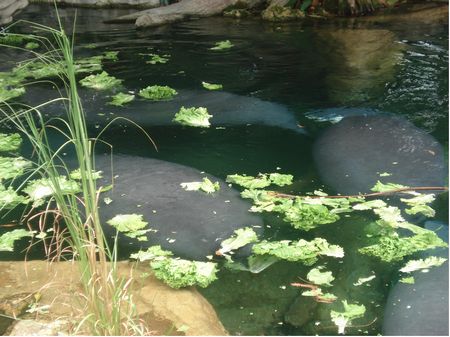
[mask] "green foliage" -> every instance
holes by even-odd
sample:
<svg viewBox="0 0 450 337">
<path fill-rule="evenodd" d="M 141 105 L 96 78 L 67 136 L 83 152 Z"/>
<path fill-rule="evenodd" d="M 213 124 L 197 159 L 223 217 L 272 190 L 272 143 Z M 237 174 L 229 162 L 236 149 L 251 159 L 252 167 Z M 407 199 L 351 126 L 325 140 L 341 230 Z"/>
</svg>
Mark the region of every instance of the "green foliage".
<svg viewBox="0 0 450 337">
<path fill-rule="evenodd" d="M 187 191 L 197 191 L 199 190 L 204 192 L 208 194 L 210 194 L 220 190 L 220 185 L 217 181 L 214 183 L 206 177 L 204 177 L 202 182 L 192 182 L 182 183 L 180 184 L 182 188 L 183 188 Z"/>
<path fill-rule="evenodd" d="M 215 46 L 210 48 L 210 50 L 219 51 L 220 51 L 232 48 L 234 45 L 228 40 L 223 40 L 225 41 L 220 41 L 215 43 Z"/>
<path fill-rule="evenodd" d="M 79 193 L 81 190 L 80 184 L 77 182 L 72 180 L 68 180 L 66 176 L 58 176 L 56 177 L 48 178 L 44 178 L 36 180 L 31 180 L 23 190 L 23 192 L 27 194 L 33 202 L 33 207 L 38 207 L 45 203 L 45 199 L 56 194 L 66 195 L 71 194 L 73 195 Z"/>
<path fill-rule="evenodd" d="M 17 133 L 8 134 L 0 133 L 0 152 L 11 152 L 18 151 L 22 143 L 22 139 L 20 135 Z"/>
<path fill-rule="evenodd" d="M 366 310 L 364 305 L 348 304 L 346 300 L 342 300 L 343 307 L 343 311 L 336 311 L 332 310 L 330 314 L 331 314 L 331 318 L 334 323 L 338 326 L 338 334 L 345 334 L 345 329 L 350 322 L 354 319 L 364 316 Z"/>
<path fill-rule="evenodd" d="M 123 105 L 132 101 L 135 99 L 135 95 L 123 93 L 119 93 L 113 96 L 112 97 L 112 101 L 108 103 L 108 104 L 116 106 L 123 106 Z"/>
<path fill-rule="evenodd" d="M 323 267 L 318 267 L 310 270 L 307 275 L 307 279 L 312 283 L 318 285 L 331 286 L 331 282 L 335 279 L 333 276 L 331 271 L 324 271 L 322 272 Z"/>
<path fill-rule="evenodd" d="M 0 210 L 5 209 L 13 209 L 17 206 L 21 204 L 27 204 L 29 201 L 29 199 L 25 197 L 20 195 L 11 187 L 6 188 L 2 185 L 0 183 Z"/>
<path fill-rule="evenodd" d="M 139 95 L 147 99 L 156 101 L 163 100 L 167 100 L 172 99 L 176 94 L 177 96 L 178 92 L 170 87 L 166 86 L 152 85 L 154 86 L 149 86 L 139 91 Z"/>
<path fill-rule="evenodd" d="M 202 85 L 205 89 L 212 90 L 219 90 L 223 88 L 223 85 L 221 84 L 216 84 L 208 83 L 203 81 L 202 84 Z"/>
<path fill-rule="evenodd" d="M 434 256 L 431 256 L 424 259 L 415 260 L 411 260 L 407 262 L 405 266 L 400 269 L 400 271 L 406 273 L 410 273 L 417 270 L 430 268 L 434 266 L 441 266 L 448 259 Z"/>
<path fill-rule="evenodd" d="M 225 254 L 238 249 L 250 243 L 259 241 L 257 235 L 252 228 L 248 227 L 244 227 L 246 228 L 241 228 L 234 231 L 234 233 L 232 237 L 221 242 L 221 247 L 218 251 L 217 255 L 225 255 Z"/>
<path fill-rule="evenodd" d="M 7 232 L 0 236 L 0 251 L 13 251 L 14 247 L 14 242 L 21 239 L 25 237 L 32 237 L 34 232 L 23 229 L 15 229 L 15 230 L 8 232 Z"/>
<path fill-rule="evenodd" d="M 101 72 L 103 73 L 90 75 L 79 81 L 82 86 L 98 90 L 106 90 L 111 89 L 120 85 L 122 81 L 114 77 L 109 75 L 106 71 Z"/>
<path fill-rule="evenodd" d="M 262 174 L 261 173 L 256 177 L 236 174 L 227 176 L 226 181 L 230 183 L 236 184 L 248 189 L 257 189 L 266 187 L 274 184 L 279 186 L 283 186 L 292 184 L 293 176 L 288 174 L 280 174 L 278 173 Z"/>
<path fill-rule="evenodd" d="M 340 258 L 344 256 L 344 251 L 339 245 L 331 245 L 324 239 L 320 238 L 316 238 L 313 240 L 308 242 L 308 241 L 301 239 L 298 241 L 292 241 L 288 240 L 271 242 L 264 240 L 255 244 L 252 248 L 253 254 L 262 255 L 266 254 L 275 256 L 275 257 L 289 261 L 299 261 L 306 265 L 311 265 L 315 263 L 320 255 L 332 256 L 335 257 Z"/>
<path fill-rule="evenodd" d="M 179 112 L 175 114 L 173 121 L 179 123 L 183 125 L 197 127 L 202 127 L 206 128 L 210 126 L 209 119 L 213 116 L 208 114 L 207 108 L 202 107 L 194 108 L 196 107 L 186 108 L 182 106 L 179 111 Z"/>
<path fill-rule="evenodd" d="M 22 157 L 0 157 L 0 182 L 9 179 L 13 179 L 22 175 L 23 175 L 26 169 L 31 167 L 31 162 L 27 160 Z"/>
<path fill-rule="evenodd" d="M 155 275 L 155 277 L 163 281 L 172 288 L 179 288 L 197 285 L 204 288 L 217 279 L 216 272 L 217 274 L 217 264 L 212 262 L 203 262 L 169 258 L 159 260 L 155 260 L 150 263 Z"/>
<path fill-rule="evenodd" d="M 150 60 L 146 61 L 146 63 L 151 64 L 164 64 L 168 62 L 169 60 L 170 55 L 165 55 L 161 56 L 157 54 L 153 54 L 152 53 L 148 54 L 144 54 L 150 56 Z"/>
</svg>

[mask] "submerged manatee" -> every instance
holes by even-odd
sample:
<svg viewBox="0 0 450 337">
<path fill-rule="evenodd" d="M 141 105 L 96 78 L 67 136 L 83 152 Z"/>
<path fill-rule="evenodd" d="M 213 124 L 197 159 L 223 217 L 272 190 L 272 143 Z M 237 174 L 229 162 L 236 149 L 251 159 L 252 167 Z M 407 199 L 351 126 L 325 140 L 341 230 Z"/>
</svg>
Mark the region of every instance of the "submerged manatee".
<svg viewBox="0 0 450 337">
<path fill-rule="evenodd" d="M 181 107 L 206 107 L 213 117 L 209 120 L 213 126 L 242 125 L 252 124 L 274 126 L 292 130 L 304 134 L 303 128 L 299 127 L 294 113 L 281 104 L 265 101 L 257 98 L 238 95 L 222 91 L 207 91 L 178 90 L 178 94 L 172 100 L 152 101 L 142 98 L 137 95 L 135 100 L 121 107 L 112 106 L 108 104 L 112 99 L 101 92 L 82 88 L 79 90 L 88 123 L 93 124 L 104 125 L 115 117 L 125 117 L 137 123 L 142 127 L 166 125 L 180 125 L 172 121 Z M 24 97 L 26 101 L 34 105 L 56 98 L 56 91 L 42 86 L 30 88 Z M 61 102 L 45 106 L 42 110 L 49 117 L 61 114 L 65 111 Z M 123 119 L 118 123 L 124 123 Z"/>
<path fill-rule="evenodd" d="M 400 117 L 388 115 L 350 116 L 327 129 L 317 140 L 314 145 L 314 159 L 321 178 L 325 184 L 329 185 L 339 193 L 347 194 L 366 193 L 379 180 L 396 183 L 408 186 L 443 186 L 446 180 L 447 172 L 442 146 L 430 135 L 418 128 L 408 121 Z M 379 177 L 384 173 L 388 172 L 389 176 Z"/>
<path fill-rule="evenodd" d="M 412 272 L 416 283 L 412 284 L 397 283 L 390 291 L 385 309 L 383 325 L 382 329 L 383 335 L 434 335 L 449 336 L 449 270 L 448 261 L 441 266 L 431 268 L 429 272 L 425 273 L 420 271 Z M 427 222 L 425 228 L 436 231 L 439 236 L 448 243 L 448 225 L 437 222 Z M 440 256 L 448 259 L 448 249 L 439 248 L 432 251 L 426 254 L 422 254 L 421 259 L 430 256 Z"/>
<path fill-rule="evenodd" d="M 248 226 L 255 226 L 256 233 L 262 233 L 262 220 L 257 216 L 249 212 L 250 204 L 240 198 L 239 192 L 231 188 L 221 180 L 192 168 L 177 164 L 154 159 L 120 155 L 114 156 L 112 162 L 110 156 L 96 156 L 96 170 L 103 170 L 103 177 L 97 181 L 97 186 L 107 186 L 111 184 L 111 177 L 114 176 L 114 186 L 112 190 L 102 194 L 100 202 L 100 215 L 107 236 L 113 236 L 117 232 L 105 222 L 118 214 L 142 214 L 149 227 L 155 230 L 147 233 L 148 241 L 141 242 L 121 235 L 119 241 L 119 245 L 132 247 L 136 251 L 141 247 L 146 247 L 157 244 L 181 257 L 197 260 L 206 260 L 206 256 L 214 254 L 223 240 L 230 237 L 235 229 Z M 210 195 L 200 191 L 186 191 L 179 184 L 186 182 L 202 181 L 205 176 L 214 182 L 219 180 L 220 190 Z M 112 203 L 106 204 L 103 198 L 112 198 Z M 111 164 L 114 169 L 111 173 Z"/>
</svg>

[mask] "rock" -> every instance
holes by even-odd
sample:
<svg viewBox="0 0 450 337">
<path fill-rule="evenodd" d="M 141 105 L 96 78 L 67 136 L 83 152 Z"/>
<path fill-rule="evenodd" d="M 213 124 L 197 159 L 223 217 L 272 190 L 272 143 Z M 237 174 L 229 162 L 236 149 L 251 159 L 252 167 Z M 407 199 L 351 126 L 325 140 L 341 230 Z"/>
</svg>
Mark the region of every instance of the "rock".
<svg viewBox="0 0 450 337">
<path fill-rule="evenodd" d="M 158 7 L 162 4 L 160 0 L 30 0 L 30 3 L 40 3 L 47 2 L 52 5 L 55 1 L 59 5 L 78 7 L 103 8 L 153 8 Z"/>
<path fill-rule="evenodd" d="M 50 322 L 30 320 L 18 320 L 14 325 L 12 329 L 9 334 L 11 336 L 43 336 L 68 335 L 69 333 L 68 328 L 69 322 L 62 320 L 50 321 Z"/>
<path fill-rule="evenodd" d="M 304 18 L 305 14 L 301 10 L 275 5 L 276 6 L 271 6 L 264 10 L 261 15 L 264 20 L 277 22 L 290 21 Z"/>
<path fill-rule="evenodd" d="M 14 15 L 22 9 L 25 8 L 28 4 L 28 0 L 0 0 L 0 25 L 2 25 L 10 23 L 13 19 L 13 15 Z"/>
</svg>

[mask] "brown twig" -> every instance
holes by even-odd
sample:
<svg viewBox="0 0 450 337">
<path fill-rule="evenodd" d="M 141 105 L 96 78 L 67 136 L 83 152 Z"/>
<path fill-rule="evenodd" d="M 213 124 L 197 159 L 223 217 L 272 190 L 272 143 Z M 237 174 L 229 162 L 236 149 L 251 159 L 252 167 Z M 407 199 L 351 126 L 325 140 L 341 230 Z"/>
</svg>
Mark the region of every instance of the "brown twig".
<svg viewBox="0 0 450 337">
<path fill-rule="evenodd" d="M 442 186 L 428 186 L 426 187 L 408 187 L 389 190 L 388 191 L 371 193 L 354 195 L 342 195 L 320 196 L 315 195 L 311 196 L 304 196 L 288 194 L 271 191 L 268 192 L 269 194 L 277 197 L 294 199 L 298 197 L 311 198 L 361 198 L 381 196 L 386 195 L 404 192 L 411 191 L 448 191 L 448 187 Z"/>
</svg>

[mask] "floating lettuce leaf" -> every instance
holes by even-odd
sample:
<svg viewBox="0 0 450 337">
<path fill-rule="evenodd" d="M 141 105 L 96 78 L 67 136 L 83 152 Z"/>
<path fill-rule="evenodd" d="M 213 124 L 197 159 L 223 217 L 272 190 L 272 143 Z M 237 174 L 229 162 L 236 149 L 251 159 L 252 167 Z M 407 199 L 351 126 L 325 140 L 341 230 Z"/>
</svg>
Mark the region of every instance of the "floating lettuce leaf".
<svg viewBox="0 0 450 337">
<path fill-rule="evenodd" d="M 368 282 L 377 277 L 375 276 L 377 275 L 373 275 L 366 277 L 362 277 L 358 279 L 355 283 L 352 284 L 355 286 L 359 286 Z"/>
<path fill-rule="evenodd" d="M 269 179 L 271 183 L 280 186 L 291 185 L 293 180 L 293 176 L 289 174 L 271 173 L 269 175 Z"/>
<path fill-rule="evenodd" d="M 28 39 L 26 36 L 19 34 L 8 33 L 4 34 L 0 34 L 0 44 L 12 46 L 20 46 Z"/>
<path fill-rule="evenodd" d="M 86 73 L 91 73 L 95 72 L 102 71 L 102 64 L 103 56 L 99 55 L 95 56 L 93 56 L 79 59 L 75 61 L 75 71 L 77 74 Z"/>
<path fill-rule="evenodd" d="M 140 251 L 136 253 L 130 255 L 130 258 L 138 260 L 142 262 L 149 260 L 161 259 L 165 259 L 165 258 L 173 255 L 173 253 L 169 251 L 163 250 L 160 245 L 155 245 L 157 246 L 153 246 L 149 247 L 146 251 Z"/>
<path fill-rule="evenodd" d="M 0 236 L 0 251 L 13 251 L 14 247 L 14 242 L 23 238 L 24 237 L 29 237 L 33 236 L 34 231 L 30 231 L 23 229 L 15 229 L 15 230 L 8 232 L 7 232 Z"/>
<path fill-rule="evenodd" d="M 0 183 L 0 210 L 3 209 L 12 209 L 19 205 L 20 204 L 27 204 L 29 200 L 25 197 L 17 194 L 17 192 L 11 187 L 6 188 L 2 185 Z"/>
<path fill-rule="evenodd" d="M 108 224 L 116 228 L 120 232 L 126 233 L 141 230 L 147 226 L 148 222 L 144 221 L 143 215 L 139 214 L 119 214 L 107 221 Z"/>
<path fill-rule="evenodd" d="M 26 169 L 31 167 L 31 162 L 21 157 L 0 157 L 0 182 L 3 180 L 12 179 L 17 177 L 23 175 Z"/>
<path fill-rule="evenodd" d="M 410 208 L 406 209 L 405 212 L 412 215 L 420 213 L 428 217 L 435 217 L 435 210 L 426 204 L 432 203 L 435 199 L 434 194 L 418 194 L 414 197 L 410 198 L 406 199 L 407 198 L 401 198 L 400 200 L 410 206 Z"/>
<path fill-rule="evenodd" d="M 64 72 L 64 68 L 63 64 L 59 62 L 55 62 L 51 63 L 40 61 L 34 58 L 34 60 L 23 63 L 17 66 L 12 70 L 13 74 L 16 78 L 21 79 L 31 78 L 36 80 L 46 78 L 57 77 Z"/>
<path fill-rule="evenodd" d="M 214 84 L 206 82 L 202 82 L 202 86 L 206 89 L 211 90 L 219 90 L 223 88 L 223 85 L 221 84 Z"/>
<path fill-rule="evenodd" d="M 308 231 L 315 228 L 319 225 L 325 224 L 332 223 L 338 220 L 339 216 L 331 212 L 326 206 L 318 204 L 308 204 L 303 202 L 298 198 L 295 203 L 290 207 L 284 211 L 284 216 L 283 220 L 291 224 L 294 228 L 303 230 Z"/>
<path fill-rule="evenodd" d="M 268 175 L 262 174 L 258 175 L 258 177 L 234 174 L 235 175 L 228 175 L 226 179 L 226 182 L 239 185 L 245 188 L 250 189 L 254 189 L 263 188 L 269 186 L 271 183 L 267 176 Z"/>
<path fill-rule="evenodd" d="M 210 125 L 209 119 L 213 116 L 209 115 L 207 109 L 203 107 L 199 107 L 197 108 L 193 107 L 189 108 L 182 106 L 179 112 L 175 114 L 173 121 L 184 125 L 196 127 L 209 127 Z"/>
<path fill-rule="evenodd" d="M 153 85 L 140 90 L 139 93 L 140 96 L 150 100 L 156 100 L 154 101 L 165 100 L 169 100 L 171 99 L 176 95 L 179 93 L 174 89 L 170 88 L 169 86 L 165 86 Z"/>
<path fill-rule="evenodd" d="M 24 47 L 27 49 L 31 50 L 34 49 L 39 48 L 40 44 L 39 46 L 39 43 L 35 42 L 28 42 Z"/>
<path fill-rule="evenodd" d="M 119 93 L 113 96 L 112 97 L 112 101 L 108 103 L 108 104 L 116 106 L 121 106 L 134 100 L 135 96 L 135 95 L 123 93 Z"/>
<path fill-rule="evenodd" d="M 378 192 L 385 192 L 395 190 L 397 189 L 408 188 L 408 186 L 401 185 L 399 184 L 390 183 L 384 184 L 379 181 L 378 180 L 374 187 L 371 188 L 371 191 Z"/>
<path fill-rule="evenodd" d="M 120 85 L 122 81 L 114 77 L 109 75 L 106 71 L 101 72 L 103 73 L 90 75 L 79 81 L 82 86 L 98 90 L 106 90 L 111 89 Z"/>
<path fill-rule="evenodd" d="M 55 187 L 50 179 L 42 178 L 43 179 L 33 180 L 28 183 L 27 187 L 23 189 L 23 192 L 29 195 L 30 198 L 33 202 L 33 207 L 38 207 L 44 203 L 45 198 L 49 197 L 53 195 L 56 188 Z M 71 180 L 67 180 L 66 176 L 58 176 L 57 179 L 57 185 L 59 188 L 61 193 L 66 194 L 75 194 L 81 191 L 80 186 L 78 182 Z"/>
<path fill-rule="evenodd" d="M 215 43 L 215 46 L 210 48 L 210 50 L 218 51 L 228 49 L 233 47 L 234 45 L 228 40 L 223 40 L 225 41 L 220 41 Z"/>
<path fill-rule="evenodd" d="M 117 61 L 118 59 L 118 51 L 105 51 L 103 55 L 103 59 L 109 60 L 112 61 Z"/>
<path fill-rule="evenodd" d="M 5 102 L 13 98 L 19 97 L 25 93 L 25 89 L 24 87 L 8 88 L 1 86 L 0 87 L 0 103 Z"/>
<path fill-rule="evenodd" d="M 312 283 L 318 285 L 331 286 L 331 282 L 335 279 L 333 276 L 331 271 L 325 271 L 323 272 L 320 270 L 324 268 L 318 267 L 316 268 L 311 269 L 307 275 L 307 279 Z"/>
<path fill-rule="evenodd" d="M 197 191 L 199 190 L 209 194 L 217 191 L 220 190 L 220 185 L 218 181 L 214 183 L 206 177 L 204 177 L 202 182 L 194 182 L 182 183 L 180 184 L 182 188 L 183 188 L 187 191 Z"/>
<path fill-rule="evenodd" d="M 308 241 L 301 239 L 295 242 L 287 240 L 281 241 L 269 242 L 265 240 L 259 243 L 256 243 L 252 248 L 253 253 L 259 255 L 267 254 L 289 261 L 299 261 L 306 265 L 313 265 L 317 260 L 319 255 L 325 255 L 337 257 L 343 257 L 344 253 L 342 248 L 336 245 L 331 245 L 324 239 L 320 238 L 316 238 L 313 240 L 308 242 Z"/>
<path fill-rule="evenodd" d="M 379 221 L 380 224 L 387 225 L 393 228 L 397 228 L 401 226 L 400 223 L 405 222 L 405 219 L 402 217 L 400 209 L 396 207 L 391 206 L 387 206 L 389 207 L 377 208 L 373 210 L 375 214 L 376 214 L 380 217 L 381 221 Z"/>
<path fill-rule="evenodd" d="M 378 199 L 376 200 L 367 201 L 359 203 L 358 203 L 352 206 L 353 209 L 356 210 L 368 210 L 376 208 L 384 208 L 388 205 L 383 201 Z"/>
<path fill-rule="evenodd" d="M 70 172 L 69 177 L 74 180 L 80 180 L 82 179 L 80 169 L 77 169 Z M 102 178 L 102 171 L 92 171 L 92 178 L 95 180 L 101 178 Z"/>
<path fill-rule="evenodd" d="M 350 322 L 354 319 L 364 316 L 366 310 L 364 305 L 348 304 L 346 300 L 342 301 L 344 311 L 337 311 L 331 310 L 331 316 L 332 320 L 338 327 L 338 334 L 345 334 L 345 329 Z"/>
<path fill-rule="evenodd" d="M 169 60 L 170 55 L 167 54 L 162 56 L 155 54 L 149 53 L 151 54 L 142 54 L 150 56 L 150 60 L 146 61 L 146 63 L 151 64 L 164 64 L 168 62 Z"/>
<path fill-rule="evenodd" d="M 154 271 L 155 277 L 163 281 L 171 287 L 176 289 L 184 287 L 197 285 L 204 288 L 217 279 L 216 272 L 217 274 L 217 264 L 212 262 L 204 262 L 184 260 L 182 259 L 166 258 L 159 260 L 153 260 L 150 264 Z"/>
<path fill-rule="evenodd" d="M 417 270 L 423 269 L 427 269 L 434 266 L 441 266 L 448 259 L 434 256 L 431 256 L 424 259 L 414 260 L 408 261 L 405 266 L 400 269 L 400 271 L 406 273 L 410 273 Z"/>
<path fill-rule="evenodd" d="M 399 282 L 407 284 L 414 284 L 415 282 L 415 280 L 413 276 L 409 276 L 411 277 L 404 277 L 399 280 Z"/>
<path fill-rule="evenodd" d="M 422 233 L 409 237 L 401 238 L 395 235 L 393 236 L 386 236 L 379 238 L 379 243 L 366 247 L 358 249 L 360 253 L 376 257 L 386 262 L 400 261 L 404 257 L 420 251 L 440 247 L 447 247 L 447 244 L 433 232 L 428 230 L 423 229 Z"/>
<path fill-rule="evenodd" d="M 17 133 L 10 134 L 6 134 L 0 133 L 0 152 L 9 152 L 18 151 L 22 143 L 22 140 L 21 136 Z"/>
<path fill-rule="evenodd" d="M 215 253 L 218 255 L 224 255 L 232 251 L 240 248 L 250 243 L 259 241 L 257 235 L 252 228 L 248 227 L 244 227 L 246 228 L 241 228 L 234 231 L 234 233 L 232 237 L 221 242 L 221 248 Z"/>
</svg>

